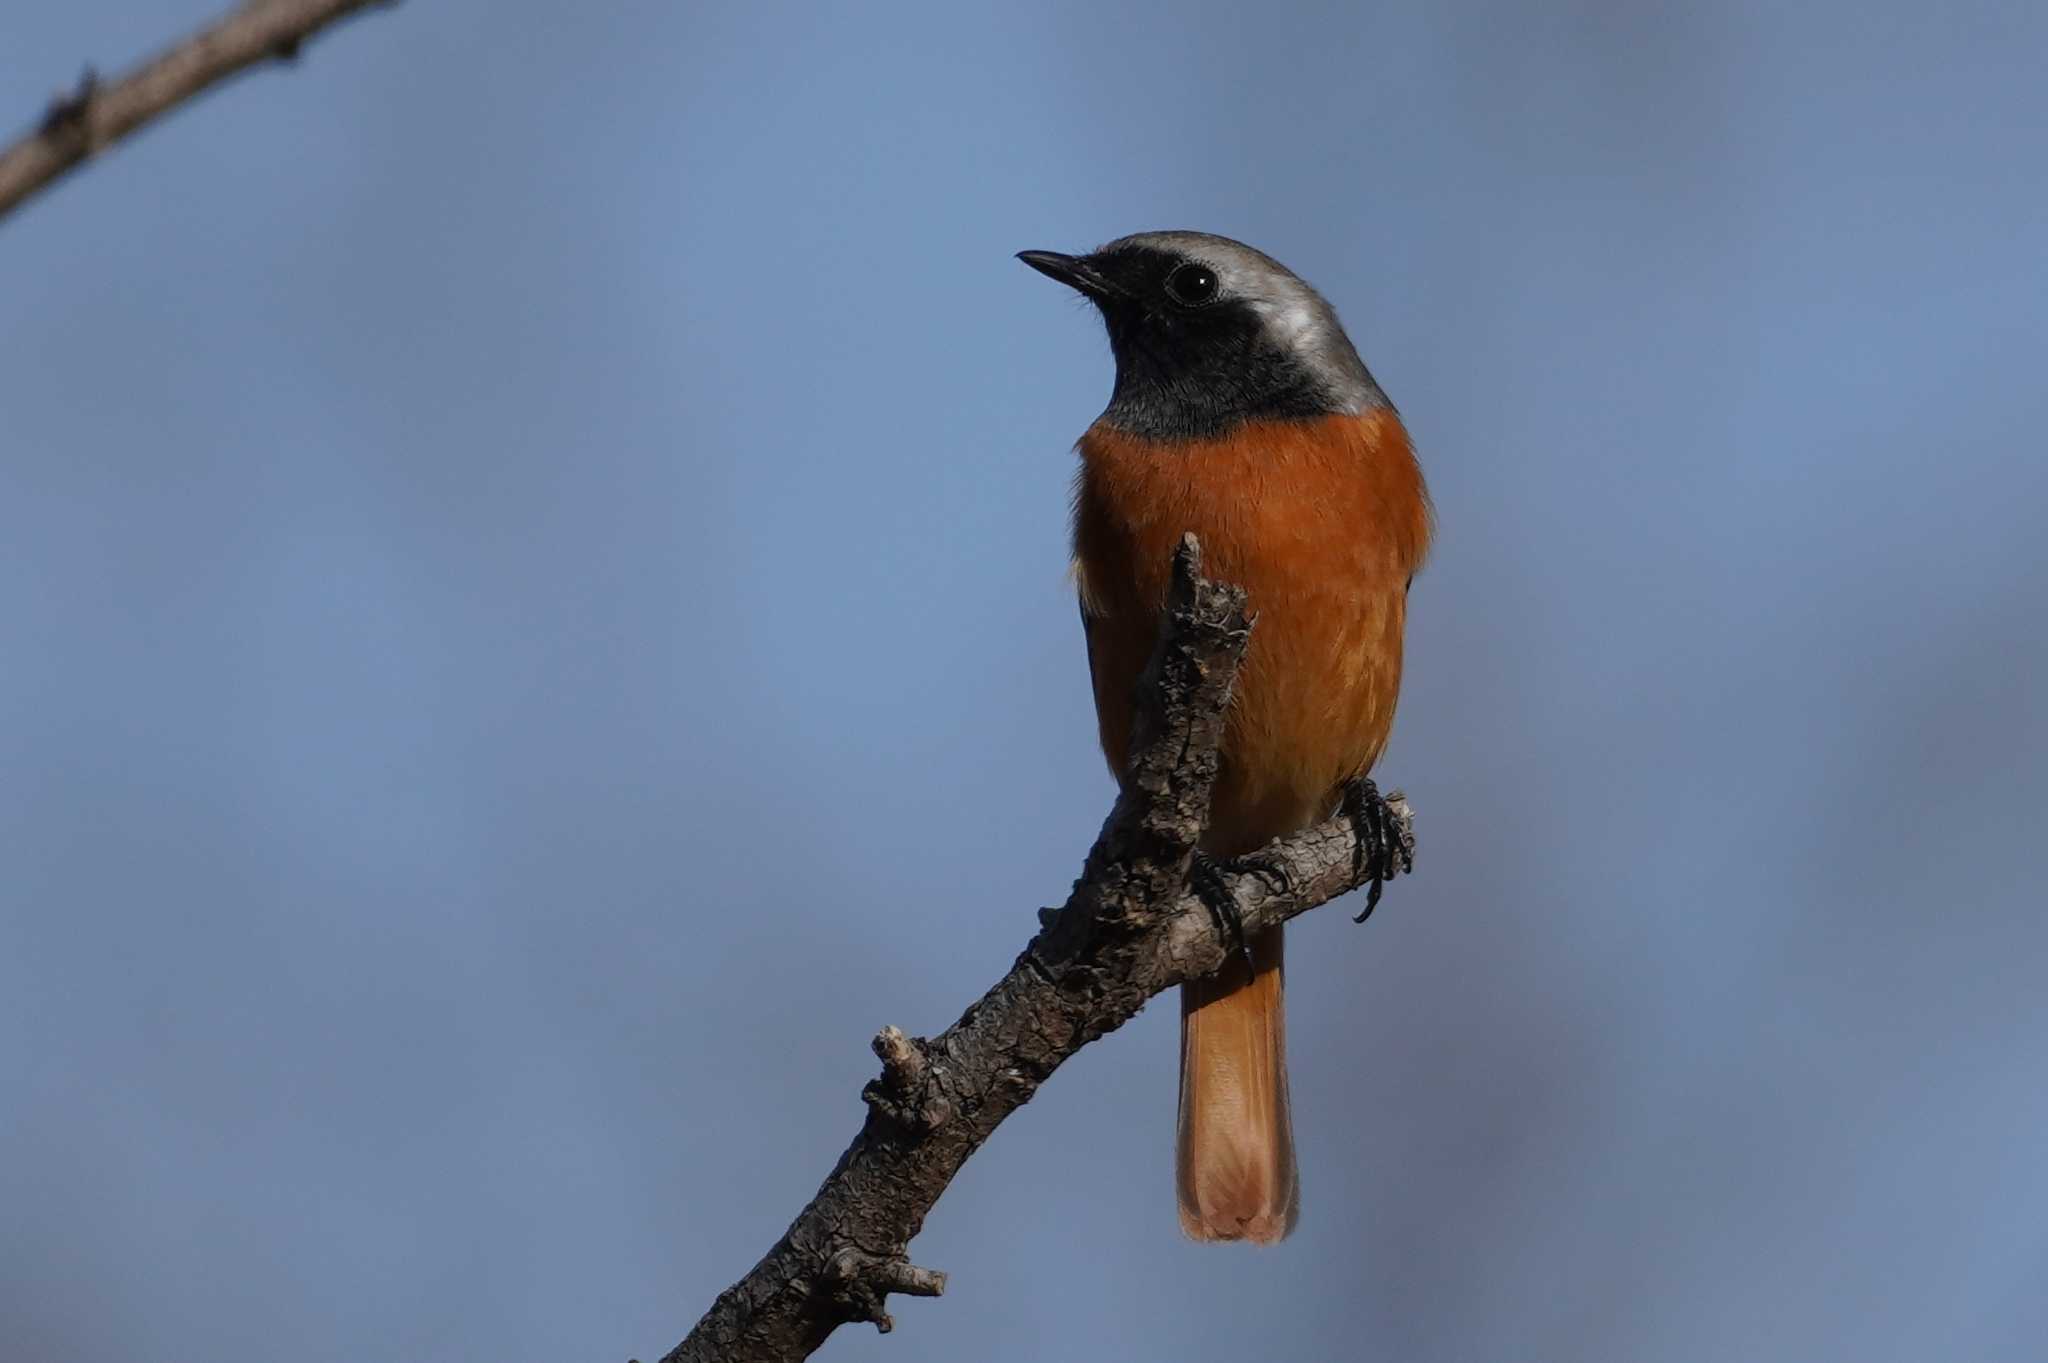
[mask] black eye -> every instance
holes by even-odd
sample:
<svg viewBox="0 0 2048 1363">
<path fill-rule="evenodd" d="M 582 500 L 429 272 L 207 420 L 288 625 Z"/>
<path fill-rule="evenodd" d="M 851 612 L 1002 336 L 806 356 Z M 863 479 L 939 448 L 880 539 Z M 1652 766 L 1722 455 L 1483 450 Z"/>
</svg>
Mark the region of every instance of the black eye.
<svg viewBox="0 0 2048 1363">
<path fill-rule="evenodd" d="M 1206 266 L 1190 262 L 1178 266 L 1166 277 L 1165 291 L 1173 301 L 1188 307 L 1202 306 L 1214 300 L 1218 292 L 1219 282 L 1217 275 Z"/>
</svg>

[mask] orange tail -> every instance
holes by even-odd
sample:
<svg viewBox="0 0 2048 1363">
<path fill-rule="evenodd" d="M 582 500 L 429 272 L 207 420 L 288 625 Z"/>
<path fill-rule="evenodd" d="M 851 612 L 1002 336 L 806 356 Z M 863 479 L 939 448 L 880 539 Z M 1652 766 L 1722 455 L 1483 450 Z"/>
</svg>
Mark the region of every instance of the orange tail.
<svg viewBox="0 0 2048 1363">
<path fill-rule="evenodd" d="M 1285 1057 L 1283 928 L 1276 926 L 1254 935 L 1250 942 L 1253 967 L 1235 959 L 1216 976 L 1182 986 L 1181 1079 L 1177 1147 L 1177 1189 L 1181 1229 L 1194 1240 L 1277 1243 L 1293 1229 L 1298 1218 L 1299 1191 L 1293 1144 Z"/>
</svg>

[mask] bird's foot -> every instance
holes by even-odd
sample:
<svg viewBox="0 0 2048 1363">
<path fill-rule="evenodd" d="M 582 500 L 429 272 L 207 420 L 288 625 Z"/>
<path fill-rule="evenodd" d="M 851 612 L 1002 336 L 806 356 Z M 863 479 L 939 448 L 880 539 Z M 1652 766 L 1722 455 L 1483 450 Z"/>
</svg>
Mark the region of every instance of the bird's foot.
<svg viewBox="0 0 2048 1363">
<path fill-rule="evenodd" d="M 1256 876 L 1265 883 L 1272 894 L 1282 896 L 1292 894 L 1295 888 L 1294 878 L 1284 859 L 1272 853 L 1270 848 L 1229 859 L 1221 864 L 1222 869 Z"/>
<path fill-rule="evenodd" d="M 1384 798 L 1370 778 L 1360 778 L 1346 786 L 1341 810 L 1350 822 L 1357 840 L 1354 856 L 1354 871 L 1360 877 L 1368 877 L 1366 906 L 1353 920 L 1362 924 L 1372 914 L 1379 901 L 1385 881 L 1414 870 L 1415 841 L 1411 822 L 1402 815 L 1406 805 L 1398 791 Z"/>
<path fill-rule="evenodd" d="M 1220 862 L 1197 850 L 1192 855 L 1189 872 L 1189 888 L 1209 911 L 1229 954 L 1242 959 L 1248 967 L 1253 964 L 1248 940 L 1236 899 L 1224 877 L 1225 869 L 1236 869 L 1241 863 L 1235 860 Z"/>
</svg>

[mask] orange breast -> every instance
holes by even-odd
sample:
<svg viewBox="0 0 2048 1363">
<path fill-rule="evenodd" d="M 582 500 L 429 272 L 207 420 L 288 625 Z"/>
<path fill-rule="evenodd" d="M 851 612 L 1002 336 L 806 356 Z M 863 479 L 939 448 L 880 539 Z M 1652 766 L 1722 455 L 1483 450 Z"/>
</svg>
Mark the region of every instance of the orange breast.
<svg viewBox="0 0 2048 1363">
<path fill-rule="evenodd" d="M 1211 442 L 1156 442 L 1097 425 L 1081 439 L 1073 544 L 1102 743 L 1112 770 L 1121 777 L 1130 739 L 1133 688 L 1154 644 L 1175 545 L 1185 531 L 1200 536 L 1207 574 L 1245 587 L 1256 622 L 1225 736 L 1209 850 L 1234 855 L 1327 815 L 1344 783 L 1372 767 L 1389 735 L 1399 688 L 1407 584 L 1426 554 L 1431 514 L 1419 469 L 1397 415 L 1382 410 L 1305 422 L 1256 422 Z"/>
</svg>

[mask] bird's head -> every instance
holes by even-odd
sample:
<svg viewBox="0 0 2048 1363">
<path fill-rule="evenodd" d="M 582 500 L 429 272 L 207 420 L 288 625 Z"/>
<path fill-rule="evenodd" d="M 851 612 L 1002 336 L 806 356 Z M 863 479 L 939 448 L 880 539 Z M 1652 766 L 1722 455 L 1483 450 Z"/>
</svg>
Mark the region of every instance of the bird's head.
<svg viewBox="0 0 2048 1363">
<path fill-rule="evenodd" d="M 1103 420 L 1133 434 L 1162 439 L 1212 438 L 1248 421 L 1353 414 L 1389 404 L 1354 349 L 1332 308 L 1312 287 L 1274 259 L 1238 241 L 1200 232 L 1172 231 L 1129 235 L 1086 255 L 1027 250 L 1018 257 L 1033 268 L 1075 289 L 1096 305 L 1105 323 L 1117 365 L 1115 389 Z"/>
</svg>

